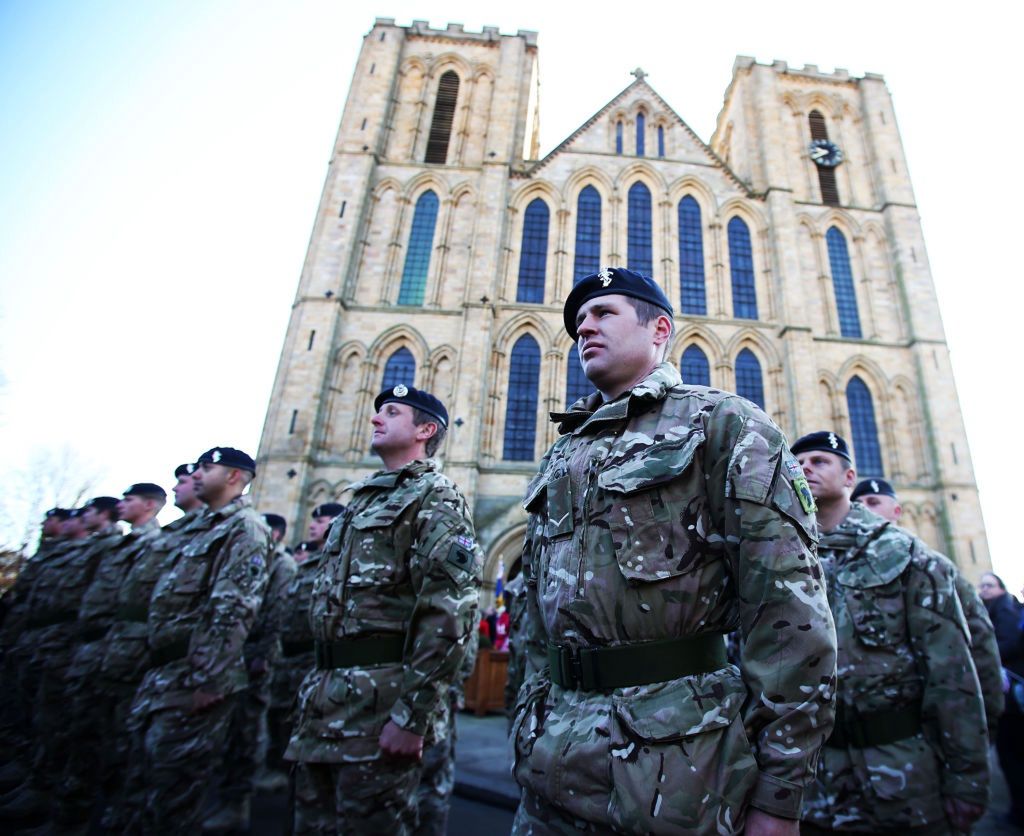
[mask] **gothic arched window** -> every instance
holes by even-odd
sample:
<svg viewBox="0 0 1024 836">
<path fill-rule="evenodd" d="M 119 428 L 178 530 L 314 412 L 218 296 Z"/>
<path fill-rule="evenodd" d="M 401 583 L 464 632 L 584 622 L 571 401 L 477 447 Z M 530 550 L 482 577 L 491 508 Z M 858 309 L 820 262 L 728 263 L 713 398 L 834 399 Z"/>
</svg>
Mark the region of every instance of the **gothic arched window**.
<svg viewBox="0 0 1024 836">
<path fill-rule="evenodd" d="M 627 264 L 628 268 L 648 276 L 652 275 L 652 222 L 651 195 L 647 185 L 638 181 L 631 186 L 628 192 L 628 216 L 627 225 L 628 231 Z"/>
<path fill-rule="evenodd" d="M 659 125 L 657 129 L 658 156 L 662 158 L 665 157 L 664 126 Z"/>
<path fill-rule="evenodd" d="M 834 226 L 827 231 L 826 240 L 841 335 L 850 338 L 861 338 L 862 334 L 852 273 L 846 240 L 842 233 Z"/>
<path fill-rule="evenodd" d="M 761 408 L 765 408 L 764 394 L 761 365 L 754 353 L 745 347 L 737 356 L 735 365 L 736 387 L 737 394 L 751 401 Z"/>
<path fill-rule="evenodd" d="M 406 254 L 398 300 L 399 305 L 422 305 L 424 298 L 439 204 L 436 194 L 429 190 L 421 194 L 416 204 Z"/>
<path fill-rule="evenodd" d="M 873 403 L 871 392 L 861 378 L 854 376 L 847 385 L 846 391 L 847 405 L 850 418 L 853 445 L 858 477 L 884 476 Z"/>
<path fill-rule="evenodd" d="M 835 167 L 814 165 L 817 170 L 822 201 L 826 205 L 839 205 L 839 199 L 835 171 Z M 818 110 L 812 110 L 808 117 L 811 140 L 828 140 L 827 124 L 823 115 Z"/>
<path fill-rule="evenodd" d="M 752 249 L 749 230 L 746 223 L 736 215 L 729 222 L 727 228 L 734 318 L 757 319 L 758 315 Z"/>
<path fill-rule="evenodd" d="M 530 461 L 534 459 L 540 368 L 540 349 L 532 336 L 525 334 L 518 339 L 512 349 L 510 360 L 505 421 L 503 459 L 515 461 Z"/>
<path fill-rule="evenodd" d="M 574 284 L 586 276 L 598 272 L 600 267 L 601 225 L 601 198 L 596 188 L 588 184 L 579 194 L 577 201 L 577 210 L 574 267 Z"/>
<path fill-rule="evenodd" d="M 692 344 L 684 350 L 681 359 L 681 375 L 684 383 L 691 385 L 710 386 L 710 371 L 708 359 L 703 351 L 696 344 Z"/>
<path fill-rule="evenodd" d="M 569 351 L 567 357 L 566 392 L 566 406 L 570 406 L 581 398 L 590 395 L 595 391 L 595 387 L 585 376 L 577 348 L 573 346 Z"/>
<path fill-rule="evenodd" d="M 549 225 L 549 208 L 543 199 L 536 198 L 527 207 L 524 217 L 516 302 L 542 303 L 544 299 L 544 292 Z"/>
<path fill-rule="evenodd" d="M 616 124 L 616 133 L 615 137 L 616 149 L 616 154 L 622 155 L 623 151 L 623 123 L 619 120 Z"/>
<path fill-rule="evenodd" d="M 398 349 L 390 356 L 386 362 L 381 386 L 382 390 L 390 389 L 400 384 L 410 386 L 414 385 L 416 365 L 415 359 L 409 349 L 403 347 Z"/>
<path fill-rule="evenodd" d="M 639 112 L 636 119 L 636 156 L 645 156 L 645 115 Z"/>
<path fill-rule="evenodd" d="M 454 117 L 459 88 L 459 77 L 454 71 L 448 70 L 440 77 L 434 111 L 430 128 L 425 158 L 425 162 L 443 164 L 447 163 L 447 153 Z"/>
<path fill-rule="evenodd" d="M 685 314 L 707 315 L 706 303 L 701 214 L 699 205 L 693 197 L 688 195 L 682 198 L 678 205 L 680 285 L 681 311 Z"/>
</svg>

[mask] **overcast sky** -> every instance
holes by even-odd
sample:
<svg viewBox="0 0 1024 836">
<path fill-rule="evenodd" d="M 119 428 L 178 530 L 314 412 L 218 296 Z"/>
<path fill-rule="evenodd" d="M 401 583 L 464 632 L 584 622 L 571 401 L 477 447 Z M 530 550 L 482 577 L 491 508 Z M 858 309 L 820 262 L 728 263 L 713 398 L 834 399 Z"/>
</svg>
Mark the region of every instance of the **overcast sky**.
<svg viewBox="0 0 1024 836">
<path fill-rule="evenodd" d="M 133 481 L 171 482 L 172 467 L 219 443 L 255 451 L 331 148 L 359 48 L 375 16 L 427 20 L 436 27 L 459 21 L 471 32 L 492 24 L 507 34 L 526 28 L 540 32 L 542 154 L 546 153 L 633 80 L 628 71 L 641 65 L 651 84 L 705 141 L 709 141 L 736 55 L 885 75 L 901 128 L 954 363 L 995 566 L 1018 591 L 1024 581 L 1024 561 L 1013 541 L 1019 503 L 1012 445 L 1019 439 L 1019 345 L 1021 282 L 1015 201 L 1021 187 L 1018 148 L 1021 126 L 1016 27 L 1005 22 L 1005 3 L 958 4 L 956 14 L 924 2 L 649 4 L 609 16 L 590 3 L 393 2 L 371 8 L 348 2 L 189 0 L 138 2 L 0 0 L 0 478 L 0 541 L 9 541 L 11 518 L 40 476 L 37 463 L 68 449 L 84 469 L 101 473 L 95 493 L 118 493 Z"/>
</svg>

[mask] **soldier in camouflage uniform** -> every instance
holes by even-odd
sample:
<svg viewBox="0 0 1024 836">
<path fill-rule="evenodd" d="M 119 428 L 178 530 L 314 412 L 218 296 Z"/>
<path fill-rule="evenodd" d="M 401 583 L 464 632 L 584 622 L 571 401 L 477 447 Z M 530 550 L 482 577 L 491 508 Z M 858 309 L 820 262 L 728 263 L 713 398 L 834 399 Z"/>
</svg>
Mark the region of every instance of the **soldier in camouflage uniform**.
<svg viewBox="0 0 1024 836">
<path fill-rule="evenodd" d="M 514 717 L 519 691 L 525 679 L 527 654 L 526 649 L 526 617 L 527 607 L 525 579 L 520 568 L 519 573 L 510 581 L 505 590 L 509 615 L 509 629 L 508 646 L 509 654 L 505 692 L 505 706 L 510 731 Z"/>
<path fill-rule="evenodd" d="M 66 686 L 68 713 L 66 732 L 70 739 L 69 756 L 57 791 L 58 805 L 55 819 L 60 828 L 73 828 L 88 823 L 95 801 L 102 773 L 98 768 L 111 735 L 116 699 L 102 681 L 100 674 L 107 645 L 106 636 L 116 617 L 118 596 L 127 575 L 137 557 L 160 532 L 156 516 L 166 503 L 166 492 L 154 483 L 137 483 L 127 489 L 117 507 L 117 519 L 129 523 L 131 530 L 98 557 L 98 565 L 78 610 L 78 637 L 81 643 L 76 649 L 67 674 Z"/>
<path fill-rule="evenodd" d="M 206 505 L 196 496 L 192 475 L 194 464 L 181 464 L 175 470 L 174 503 L 185 515 L 161 528 L 157 536 L 147 540 L 146 547 L 132 560 L 132 565 L 118 591 L 114 621 L 108 633 L 100 675 L 102 687 L 114 701 L 110 735 L 106 743 L 100 765 L 103 772 L 101 781 L 107 806 L 101 822 L 109 832 L 125 831 L 128 822 L 122 817 L 126 808 L 122 796 L 128 770 L 132 739 L 127 724 L 130 707 L 136 691 L 150 665 L 147 624 L 150 598 L 157 583 L 171 568 L 182 545 L 188 542 L 192 526 L 201 520 Z M 138 807 L 142 806 L 145 798 L 138 798 Z M 141 769 L 141 760 L 131 765 Z M 134 786 L 142 786 L 140 777 Z"/>
<path fill-rule="evenodd" d="M 1000 656 L 995 631 L 987 611 L 976 589 L 959 571 L 954 564 L 956 590 L 970 633 L 972 658 L 974 662 L 985 705 L 986 720 L 990 741 L 995 739 L 999 718 L 1004 712 L 1005 700 L 1002 688 L 1002 674 Z M 874 513 L 895 524 L 899 524 L 902 508 L 893 486 L 884 479 L 864 479 L 856 486 L 851 495 L 851 502 L 859 501 Z M 946 559 L 943 555 L 933 552 L 937 559 Z"/>
<path fill-rule="evenodd" d="M 19 654 L 14 648 L 22 632 L 26 629 L 30 616 L 28 604 L 41 569 L 48 557 L 52 556 L 65 541 L 61 534 L 62 522 L 72 514 L 71 509 L 53 508 L 46 512 L 42 526 L 39 546 L 35 554 L 21 567 L 14 584 L 2 598 L 3 621 L 0 630 L 1 677 L 5 687 L 0 690 L 0 766 L 0 792 L 7 792 L 23 781 L 26 776 L 25 756 L 30 737 L 29 730 L 31 719 L 31 695 L 22 690 L 24 667 L 30 657 L 23 647 Z"/>
<path fill-rule="evenodd" d="M 284 616 L 280 627 L 282 652 L 280 663 L 274 669 L 270 708 L 268 719 L 270 742 L 267 763 L 269 775 L 259 783 L 260 789 L 276 789 L 282 785 L 278 777 L 284 764 L 283 755 L 291 735 L 291 714 L 299 688 L 304 678 L 315 666 L 314 643 L 309 616 L 309 607 L 312 596 L 313 583 L 320 566 L 324 539 L 334 519 L 344 512 L 345 508 L 341 503 L 329 502 L 315 507 L 312 511 L 307 540 L 296 554 L 297 570 L 285 592 Z M 286 787 L 288 778 L 281 776 Z"/>
<path fill-rule="evenodd" d="M 414 836 L 445 836 L 455 779 L 455 762 L 457 738 L 457 714 L 465 705 L 464 688 L 465 682 L 472 674 L 478 654 L 478 633 L 474 632 L 468 641 L 468 646 L 456 678 L 449 688 L 449 711 L 439 715 L 433 726 L 434 743 L 424 749 L 421 778 L 417 791 L 418 824 Z M 481 552 L 479 559 L 482 565 L 483 557 Z"/>
<path fill-rule="evenodd" d="M 248 685 L 236 698 L 231 718 L 217 805 L 203 823 L 203 831 L 220 832 L 249 829 L 251 798 L 255 778 L 265 759 L 268 745 L 267 719 L 273 671 L 279 666 L 281 655 L 280 630 L 286 615 L 286 592 L 296 573 L 296 565 L 283 543 L 287 528 L 286 520 L 278 514 L 263 514 L 271 533 L 272 554 L 266 592 L 255 623 L 244 646 Z"/>
<path fill-rule="evenodd" d="M 91 499 L 83 508 L 80 519 L 89 533 L 86 538 L 55 553 L 45 561 L 28 604 L 30 615 L 28 627 L 19 641 L 19 646 L 32 648 L 28 680 L 34 688 L 32 773 L 19 794 L 0 809 L 0 820 L 8 820 L 24 815 L 31 815 L 44 805 L 52 788 L 58 783 L 69 755 L 72 741 L 68 729 L 66 676 L 80 640 L 78 611 L 101 557 L 122 538 L 122 531 L 116 526 L 118 498 L 102 496 Z"/>
<path fill-rule="evenodd" d="M 567 413 L 551 415 L 562 434 L 547 453 L 523 503 L 529 515 L 523 559 L 528 605 L 528 675 L 521 691 L 513 728 L 514 776 L 524 791 L 512 831 L 518 834 L 576 833 L 797 833 L 804 789 L 813 778 L 818 750 L 832 729 L 836 638 L 817 559 L 812 501 L 781 431 L 759 408 L 735 395 L 682 383 L 678 370 L 664 360 L 673 329 L 672 306 L 652 279 L 615 267 L 585 278 L 571 291 L 564 309 L 565 328 L 577 344 L 584 371 L 599 392 L 579 401 Z M 739 627 L 744 635 L 741 671 L 726 662 L 724 634 Z"/>
<path fill-rule="evenodd" d="M 819 548 L 839 640 L 836 732 L 822 751 L 816 780 L 804 799 L 804 833 L 840 832 L 941 834 L 967 830 L 984 811 L 988 790 L 987 734 L 984 707 L 970 651 L 968 631 L 955 589 L 955 569 L 916 538 L 849 499 L 856 475 L 846 442 L 834 433 L 822 431 L 805 436 L 792 445 L 818 504 L 818 519 L 822 534 Z"/>
<path fill-rule="evenodd" d="M 263 599 L 270 551 L 269 530 L 243 492 L 255 474 L 255 463 L 244 451 L 218 446 L 199 457 L 194 475 L 197 495 L 209 507 L 189 529 L 189 537 L 169 572 L 158 581 L 150 601 L 148 627 L 151 665 L 137 691 L 130 710 L 129 727 L 134 733 L 130 787 L 125 792 L 130 832 L 193 833 L 199 828 L 204 795 L 223 750 L 234 695 L 243 690 L 247 681 L 242 649 Z"/>
<path fill-rule="evenodd" d="M 431 457 L 444 436 L 448 415 L 440 400 L 402 384 L 376 398 L 372 446 L 387 468 L 352 486 L 353 500 L 331 527 L 314 587 L 310 612 L 317 664 L 300 686 L 295 729 L 285 758 L 296 762 L 292 772 L 295 833 L 411 834 L 417 822 L 416 794 L 425 742 L 429 746 L 432 723 L 447 708 L 448 690 L 473 637 L 481 568 L 468 507 L 458 488 L 440 472 Z"/>
</svg>

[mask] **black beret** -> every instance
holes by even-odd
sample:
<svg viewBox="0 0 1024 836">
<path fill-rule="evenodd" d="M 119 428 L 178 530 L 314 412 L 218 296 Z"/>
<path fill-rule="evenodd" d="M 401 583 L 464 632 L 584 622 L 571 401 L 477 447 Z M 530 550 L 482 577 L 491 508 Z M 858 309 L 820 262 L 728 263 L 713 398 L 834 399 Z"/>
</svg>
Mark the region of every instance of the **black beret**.
<svg viewBox="0 0 1024 836">
<path fill-rule="evenodd" d="M 866 495 L 875 495 L 888 496 L 896 499 L 897 496 L 894 489 L 890 483 L 883 479 L 865 479 L 858 483 L 851 495 L 851 501 L 857 500 Z"/>
<path fill-rule="evenodd" d="M 345 506 L 339 503 L 329 502 L 320 505 L 313 509 L 311 516 L 315 518 L 318 517 L 329 517 L 333 518 L 342 514 L 345 510 Z"/>
<path fill-rule="evenodd" d="M 431 394 L 402 384 L 379 393 L 374 402 L 374 407 L 378 412 L 385 403 L 392 402 L 407 404 L 414 408 L 426 412 L 438 419 L 445 429 L 448 425 L 448 413 L 442 402 Z"/>
<path fill-rule="evenodd" d="M 623 268 L 606 268 L 598 273 L 587 276 L 580 280 L 571 291 L 564 305 L 563 317 L 565 328 L 574 341 L 578 338 L 576 323 L 577 313 L 584 303 L 596 297 L 615 294 L 636 298 L 650 303 L 665 310 L 671 318 L 674 314 L 673 307 L 661 289 L 652 279 L 637 272 Z"/>
<path fill-rule="evenodd" d="M 101 496 L 90 499 L 83 507 L 82 510 L 90 508 L 94 508 L 101 511 L 115 511 L 120 499 L 110 496 Z"/>
<path fill-rule="evenodd" d="M 174 475 L 177 479 L 185 475 L 191 475 L 195 469 L 195 463 L 184 463 L 175 468 Z"/>
<path fill-rule="evenodd" d="M 70 509 L 68 513 L 68 519 L 76 518 L 81 517 L 85 509 L 83 506 L 82 508 Z"/>
<path fill-rule="evenodd" d="M 843 438 L 831 431 L 818 431 L 804 436 L 797 440 L 791 447 L 791 451 L 795 457 L 803 452 L 816 451 L 822 451 L 836 454 L 852 464 L 852 460 L 847 443 Z"/>
<path fill-rule="evenodd" d="M 271 513 L 264 513 L 263 517 L 268 526 L 272 529 L 282 530 L 286 530 L 287 526 L 285 518 L 279 514 Z"/>
<path fill-rule="evenodd" d="M 166 499 L 166 493 L 164 489 L 158 485 L 153 483 L 137 483 L 132 485 L 124 491 L 124 496 L 127 497 L 131 495 L 135 495 L 144 497 Z"/>
<path fill-rule="evenodd" d="M 55 507 L 48 510 L 45 515 L 48 518 L 58 518 L 62 520 L 68 519 L 73 514 L 72 510 L 59 507 Z"/>
<path fill-rule="evenodd" d="M 214 447 L 202 454 L 197 460 L 196 464 L 209 463 L 222 465 L 226 467 L 249 471 L 254 474 L 256 468 L 254 459 L 244 452 L 235 448 L 227 447 Z"/>
</svg>

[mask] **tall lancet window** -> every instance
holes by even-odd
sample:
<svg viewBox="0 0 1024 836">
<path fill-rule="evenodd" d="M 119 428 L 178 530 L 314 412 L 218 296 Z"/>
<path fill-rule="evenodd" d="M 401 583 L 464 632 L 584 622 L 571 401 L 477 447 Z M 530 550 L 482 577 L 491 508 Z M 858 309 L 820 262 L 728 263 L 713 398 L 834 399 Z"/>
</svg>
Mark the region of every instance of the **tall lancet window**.
<svg viewBox="0 0 1024 836">
<path fill-rule="evenodd" d="M 542 303 L 544 299 L 544 291 L 548 245 L 549 219 L 549 208 L 543 199 L 535 198 L 527 207 L 524 218 L 516 302 Z"/>
<path fill-rule="evenodd" d="M 516 341 L 511 352 L 510 360 L 505 421 L 503 459 L 514 461 L 532 461 L 535 457 L 535 447 L 540 369 L 540 349 L 532 336 L 525 334 Z"/>
<path fill-rule="evenodd" d="M 678 240 L 679 256 L 681 311 L 685 314 L 706 315 L 707 310 L 706 304 L 704 262 L 701 215 L 700 207 L 692 196 L 684 196 L 678 206 L 679 236 Z"/>
<path fill-rule="evenodd" d="M 398 301 L 402 305 L 423 305 L 439 204 L 436 194 L 429 189 L 419 197 L 415 207 L 403 271 Z"/>
<path fill-rule="evenodd" d="M 596 188 L 588 184 L 579 194 L 577 201 L 574 270 L 574 285 L 582 278 L 600 271 L 601 225 L 601 198 Z"/>
<path fill-rule="evenodd" d="M 628 237 L 627 260 L 628 268 L 648 276 L 652 276 L 652 213 L 650 189 L 643 183 L 638 181 L 631 186 L 628 192 Z"/>
<path fill-rule="evenodd" d="M 414 356 L 407 348 L 403 347 L 396 350 L 388 359 L 385 365 L 382 383 L 382 390 L 390 389 L 400 384 L 414 386 L 416 365 Z"/>
<path fill-rule="evenodd" d="M 847 385 L 846 395 L 851 427 L 854 456 L 858 477 L 884 476 L 872 395 L 869 389 L 860 377 L 854 376 Z"/>
<path fill-rule="evenodd" d="M 443 164 L 447 162 L 448 147 L 454 119 L 459 88 L 459 76 L 453 71 L 449 70 L 442 75 L 439 82 L 434 111 L 429 134 L 425 159 L 427 163 Z"/>
<path fill-rule="evenodd" d="M 684 350 L 681 359 L 681 375 L 684 383 L 691 385 L 710 386 L 710 371 L 708 359 L 703 351 L 696 344 L 692 344 Z"/>
<path fill-rule="evenodd" d="M 638 112 L 636 122 L 636 156 L 645 156 L 645 115 Z"/>
<path fill-rule="evenodd" d="M 729 222 L 727 229 L 733 302 L 733 314 L 735 318 L 758 319 L 758 314 L 752 248 L 749 230 L 745 222 L 735 215 Z"/>
<path fill-rule="evenodd" d="M 841 336 L 852 338 L 861 338 L 862 334 L 851 266 L 845 236 L 834 226 L 827 231 L 826 238 Z"/>
<path fill-rule="evenodd" d="M 761 365 L 754 353 L 745 347 L 737 356 L 735 365 L 736 387 L 737 394 L 751 401 L 761 408 L 765 409 L 765 401 Z"/>
</svg>

